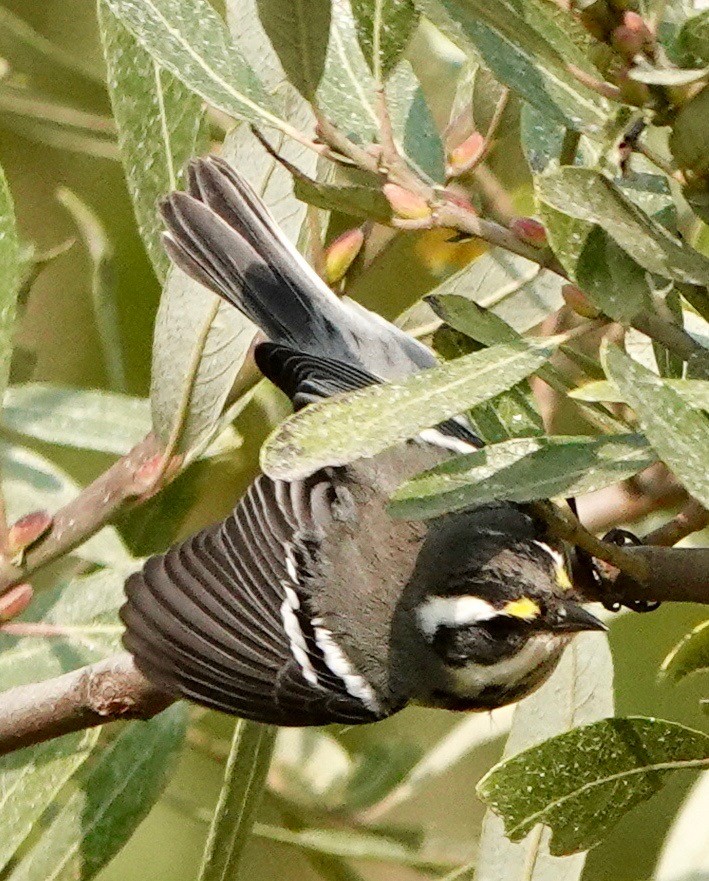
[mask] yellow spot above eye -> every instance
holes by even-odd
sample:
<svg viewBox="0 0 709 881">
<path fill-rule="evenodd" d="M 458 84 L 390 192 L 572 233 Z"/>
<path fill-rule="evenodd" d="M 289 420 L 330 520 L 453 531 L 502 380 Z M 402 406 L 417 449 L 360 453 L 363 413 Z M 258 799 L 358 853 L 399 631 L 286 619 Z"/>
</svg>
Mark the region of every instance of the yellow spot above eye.
<svg viewBox="0 0 709 881">
<path fill-rule="evenodd" d="M 566 567 L 562 565 L 555 566 L 557 583 L 563 590 L 569 590 L 574 589 L 568 573 Z"/>
<path fill-rule="evenodd" d="M 502 609 L 502 614 L 526 620 L 530 620 L 540 615 L 541 611 L 537 603 L 527 597 L 508 602 Z"/>
</svg>

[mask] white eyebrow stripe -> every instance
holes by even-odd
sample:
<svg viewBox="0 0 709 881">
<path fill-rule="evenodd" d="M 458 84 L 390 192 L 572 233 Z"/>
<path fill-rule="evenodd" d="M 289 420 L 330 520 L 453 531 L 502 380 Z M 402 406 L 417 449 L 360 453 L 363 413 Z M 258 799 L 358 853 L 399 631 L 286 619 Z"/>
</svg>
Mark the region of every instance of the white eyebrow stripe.
<svg viewBox="0 0 709 881">
<path fill-rule="evenodd" d="M 474 624 L 479 621 L 488 620 L 499 615 L 500 611 L 487 601 L 479 597 L 465 595 L 447 597 L 431 596 L 417 608 L 417 615 L 419 626 L 423 634 L 430 639 L 434 636 L 438 628 L 442 626 L 462 626 Z"/>
<path fill-rule="evenodd" d="M 562 554 L 544 542 L 537 540 L 533 540 L 533 543 L 539 547 L 552 558 L 556 566 L 560 567 L 562 569 L 566 570 L 566 560 Z"/>
</svg>

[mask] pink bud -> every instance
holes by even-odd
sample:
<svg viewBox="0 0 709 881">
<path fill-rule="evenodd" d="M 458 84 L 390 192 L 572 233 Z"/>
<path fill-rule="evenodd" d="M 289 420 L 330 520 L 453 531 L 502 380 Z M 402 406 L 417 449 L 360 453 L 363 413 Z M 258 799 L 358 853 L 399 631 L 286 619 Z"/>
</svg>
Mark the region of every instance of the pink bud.
<svg viewBox="0 0 709 881">
<path fill-rule="evenodd" d="M 51 528 L 53 521 L 53 516 L 44 510 L 38 510 L 22 517 L 12 525 L 8 531 L 8 554 L 11 558 L 15 557 L 37 541 Z"/>
<path fill-rule="evenodd" d="M 631 11 L 626 11 L 623 16 L 623 23 L 614 29 L 611 35 L 611 42 L 618 52 L 626 58 L 630 60 L 645 49 L 652 45 L 654 38 L 652 32 L 640 15 Z"/>
<path fill-rule="evenodd" d="M 591 319 L 598 318 L 601 313 L 588 299 L 584 293 L 575 285 L 571 284 L 565 284 L 561 289 L 562 296 L 567 306 L 578 315 Z"/>
<path fill-rule="evenodd" d="M 484 154 L 486 147 L 486 139 L 478 132 L 473 132 L 469 137 L 456 147 L 450 151 L 448 159 L 448 172 L 449 176 L 454 176 L 462 174 L 476 166 L 481 160 Z"/>
<path fill-rule="evenodd" d="M 533 218 L 529 217 L 520 217 L 514 219 L 510 224 L 510 230 L 521 240 L 535 247 L 542 248 L 547 245 L 547 236 L 545 228 L 540 222 Z"/>
<path fill-rule="evenodd" d="M 432 211 L 426 199 L 396 184 L 388 183 L 381 188 L 395 215 L 401 218 L 411 220 L 421 220 L 431 217 Z"/>
<path fill-rule="evenodd" d="M 27 608 L 33 597 L 33 587 L 28 583 L 22 583 L 11 588 L 0 597 L 0 622 L 5 622 L 9 621 L 20 614 Z"/>
<path fill-rule="evenodd" d="M 340 281 L 346 274 L 362 248 L 364 241 L 364 234 L 361 228 L 357 227 L 346 231 L 336 238 L 328 247 L 325 254 L 325 278 L 328 284 L 333 285 Z"/>
</svg>

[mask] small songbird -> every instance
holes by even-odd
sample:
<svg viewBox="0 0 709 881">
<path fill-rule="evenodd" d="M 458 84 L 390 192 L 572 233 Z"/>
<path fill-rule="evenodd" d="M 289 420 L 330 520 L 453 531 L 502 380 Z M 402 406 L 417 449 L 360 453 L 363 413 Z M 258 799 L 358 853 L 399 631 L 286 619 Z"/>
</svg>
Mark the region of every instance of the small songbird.
<svg viewBox="0 0 709 881">
<path fill-rule="evenodd" d="M 125 645 L 146 677 L 163 690 L 227 713 L 284 726 L 367 723 L 388 717 L 410 703 L 459 710 L 489 710 L 525 697 L 549 676 L 575 631 L 606 629 L 602 623 L 582 607 L 570 579 L 565 550 L 524 506 L 509 503 L 489 504 L 424 522 L 395 520 L 386 513 L 391 492 L 407 479 L 457 453 L 474 451 L 482 445 L 465 418 L 457 416 L 384 453 L 343 466 L 323 468 L 304 479 L 290 482 L 258 477 L 228 518 L 146 562 L 127 582 L 122 618 L 126 626 Z M 437 364 L 429 349 L 387 321 L 351 301 L 337 298 L 291 245 L 247 182 L 222 159 L 211 157 L 190 163 L 188 193 L 173 192 L 162 204 L 167 254 L 188 274 L 240 310 L 260 328 L 268 341 L 257 345 L 254 358 L 262 373 L 289 396 L 296 410 L 325 397 L 410 374 Z"/>
</svg>

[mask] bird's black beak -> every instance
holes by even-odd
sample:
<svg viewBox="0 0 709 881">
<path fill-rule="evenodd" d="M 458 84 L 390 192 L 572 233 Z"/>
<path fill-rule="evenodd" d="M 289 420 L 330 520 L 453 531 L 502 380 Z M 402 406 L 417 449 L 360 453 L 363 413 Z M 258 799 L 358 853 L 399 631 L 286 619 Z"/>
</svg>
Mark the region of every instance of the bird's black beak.
<svg viewBox="0 0 709 881">
<path fill-rule="evenodd" d="M 569 601 L 563 601 L 548 618 L 552 630 L 556 632 L 574 632 L 590 630 L 607 631 L 607 626 L 596 617 L 579 604 Z"/>
</svg>

